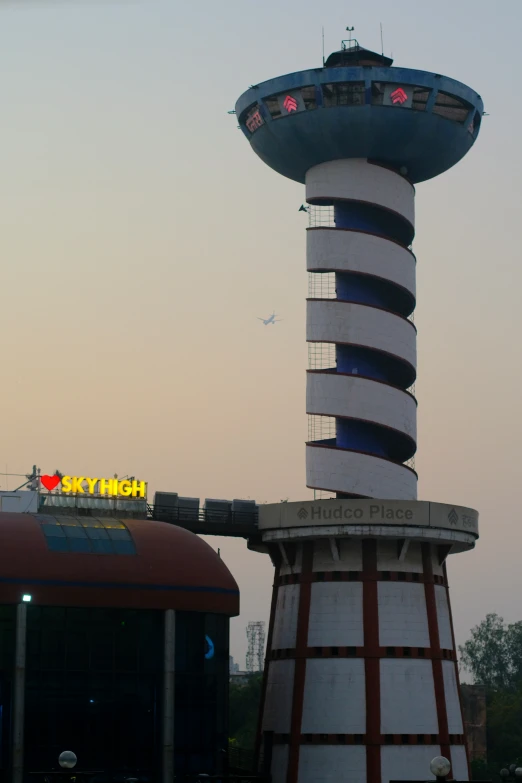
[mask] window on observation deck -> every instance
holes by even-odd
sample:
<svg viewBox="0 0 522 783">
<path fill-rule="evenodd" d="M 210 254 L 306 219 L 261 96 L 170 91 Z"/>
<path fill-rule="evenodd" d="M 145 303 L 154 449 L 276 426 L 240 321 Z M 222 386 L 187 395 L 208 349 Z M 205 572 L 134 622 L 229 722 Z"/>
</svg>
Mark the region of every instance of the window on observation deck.
<svg viewBox="0 0 522 783">
<path fill-rule="evenodd" d="M 431 91 L 432 90 L 422 87 L 413 87 L 413 92 L 412 109 L 419 111 L 425 111 L 426 107 Z"/>
<path fill-rule="evenodd" d="M 261 115 L 259 104 L 255 104 L 246 111 L 241 120 L 245 125 L 249 132 L 252 133 L 256 131 L 260 127 L 265 123 Z"/>
<path fill-rule="evenodd" d="M 422 86 L 404 85 L 381 82 L 372 82 L 371 92 L 372 100 L 372 105 L 376 105 L 408 109 L 412 109 L 418 111 L 425 111 L 431 90 Z"/>
<path fill-rule="evenodd" d="M 439 91 L 437 95 L 433 109 L 433 113 L 443 117 L 460 123 L 464 123 L 468 116 L 471 106 L 465 101 L 461 99 L 444 92 Z"/>
<path fill-rule="evenodd" d="M 322 86 L 323 94 L 323 103 L 324 107 L 350 106 L 362 106 L 365 102 L 365 87 L 364 82 L 351 82 L 347 83 L 337 83 L 325 84 Z"/>
<path fill-rule="evenodd" d="M 474 115 L 472 123 L 470 125 L 469 130 L 472 135 L 475 136 L 477 135 L 480 129 L 481 121 L 481 114 L 477 111 Z"/>
<path fill-rule="evenodd" d="M 289 91 L 270 96 L 264 99 L 264 102 L 271 115 L 272 119 L 276 119 L 304 111 L 313 110 L 317 108 L 315 90 L 315 86 L 308 86 L 300 89 Z"/>
<path fill-rule="evenodd" d="M 385 83 L 377 82 L 372 82 L 371 89 L 371 99 L 372 105 L 381 105 L 383 104 L 385 88 Z"/>
<path fill-rule="evenodd" d="M 303 87 L 301 91 L 302 96 L 304 105 L 306 110 L 312 110 L 317 108 L 316 95 L 315 90 L 315 86 L 310 86 L 308 87 Z"/>
</svg>

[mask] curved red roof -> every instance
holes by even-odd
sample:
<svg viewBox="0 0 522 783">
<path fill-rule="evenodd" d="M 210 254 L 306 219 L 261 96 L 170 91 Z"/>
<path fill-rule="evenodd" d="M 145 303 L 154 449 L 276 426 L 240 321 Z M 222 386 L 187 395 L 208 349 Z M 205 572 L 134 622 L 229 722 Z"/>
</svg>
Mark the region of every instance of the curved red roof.
<svg viewBox="0 0 522 783">
<path fill-rule="evenodd" d="M 53 543 L 45 531 L 64 530 L 68 524 L 84 535 L 82 525 L 102 529 L 112 524 L 110 519 L 52 517 L 48 516 L 0 512 L 0 604 L 19 603 L 24 593 L 31 594 L 33 603 L 41 605 L 84 606 L 166 609 L 223 613 L 231 616 L 239 614 L 239 592 L 237 584 L 227 567 L 212 548 L 195 534 L 173 525 L 152 521 L 124 519 L 116 523 L 128 530 L 133 541 L 135 554 L 122 554 L 68 551 L 53 551 Z"/>
</svg>

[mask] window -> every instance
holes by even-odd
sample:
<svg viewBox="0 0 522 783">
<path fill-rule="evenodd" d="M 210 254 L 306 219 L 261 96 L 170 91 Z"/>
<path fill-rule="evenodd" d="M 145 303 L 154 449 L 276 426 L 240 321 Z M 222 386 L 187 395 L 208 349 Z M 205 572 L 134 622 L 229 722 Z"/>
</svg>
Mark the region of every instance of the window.
<svg viewBox="0 0 522 783">
<path fill-rule="evenodd" d="M 444 92 L 438 92 L 433 109 L 433 113 L 448 119 L 461 123 L 465 122 L 469 113 L 471 106 L 466 102 Z"/>
<path fill-rule="evenodd" d="M 481 114 L 477 111 L 474 115 L 472 122 L 468 130 L 473 134 L 471 135 L 477 136 L 480 129 L 481 121 Z"/>
<path fill-rule="evenodd" d="M 326 107 L 343 106 L 362 106 L 365 102 L 365 89 L 364 82 L 351 82 L 347 83 L 332 83 L 323 85 L 323 105 Z"/>
<path fill-rule="evenodd" d="M 315 89 L 314 85 L 309 87 L 304 87 L 301 92 L 306 111 L 307 110 L 313 110 L 317 108 Z"/>
<path fill-rule="evenodd" d="M 371 89 L 371 99 L 372 105 L 382 105 L 383 103 L 385 88 L 385 83 L 377 82 L 372 82 Z"/>
<path fill-rule="evenodd" d="M 56 518 L 40 514 L 37 518 L 44 534 L 49 550 L 56 552 L 68 552 L 92 554 L 135 555 L 136 549 L 130 533 L 124 524 L 118 520 L 110 519 L 103 520 L 99 519 L 66 517 Z"/>
<path fill-rule="evenodd" d="M 113 772 L 141 769 L 148 779 L 156 779 L 160 759 L 157 735 L 161 719 L 158 703 L 162 691 L 163 671 L 163 612 L 154 610 L 67 608 L 30 606 L 27 613 L 26 712 L 26 763 L 28 771 L 53 768 L 63 747 L 73 747 L 84 768 Z"/>
<path fill-rule="evenodd" d="M 267 107 L 272 118 L 276 119 L 282 116 L 281 111 L 279 107 L 279 101 L 277 96 L 271 96 L 265 99 L 265 103 Z"/>
<path fill-rule="evenodd" d="M 185 773 L 198 774 L 202 768 L 212 775 L 220 771 L 216 767 L 216 749 L 227 747 L 228 733 L 228 683 L 229 677 L 228 618 L 218 615 L 183 612 L 176 612 L 175 706 L 176 710 L 175 725 L 176 751 L 176 774 Z M 205 637 L 209 637 L 214 647 L 214 657 L 205 658 Z"/>
<path fill-rule="evenodd" d="M 371 92 L 372 100 L 372 105 L 378 105 L 412 109 L 418 111 L 425 111 L 427 103 L 431 93 L 430 89 L 421 86 L 403 85 L 381 82 L 372 82 Z"/>
<path fill-rule="evenodd" d="M 425 111 L 426 107 L 431 91 L 429 89 L 421 87 L 413 87 L 413 94 L 412 109 L 419 111 Z"/>
<path fill-rule="evenodd" d="M 8 780 L 9 756 L 12 740 L 11 731 L 13 679 L 15 660 L 15 640 L 16 606 L 0 606 L 0 780 Z"/>
<path fill-rule="evenodd" d="M 245 113 L 243 121 L 247 128 L 252 134 L 254 132 L 265 123 L 261 115 L 259 104 L 255 104 Z"/>
<path fill-rule="evenodd" d="M 317 109 L 315 90 L 315 86 L 308 86 L 299 89 L 270 96 L 264 99 L 265 104 L 272 118 L 276 119 L 304 111 Z"/>
</svg>

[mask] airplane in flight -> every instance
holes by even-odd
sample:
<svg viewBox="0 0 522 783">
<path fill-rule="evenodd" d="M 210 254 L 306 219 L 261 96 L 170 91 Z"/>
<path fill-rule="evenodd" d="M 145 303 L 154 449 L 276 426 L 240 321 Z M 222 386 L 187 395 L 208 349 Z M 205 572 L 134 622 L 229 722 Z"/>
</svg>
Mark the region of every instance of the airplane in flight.
<svg viewBox="0 0 522 783">
<path fill-rule="evenodd" d="M 275 323 L 280 321 L 284 319 L 278 319 L 276 318 L 276 314 L 274 311 L 271 316 L 268 319 L 258 318 L 258 320 L 261 320 L 265 326 L 269 325 L 270 324 L 275 325 Z"/>
</svg>

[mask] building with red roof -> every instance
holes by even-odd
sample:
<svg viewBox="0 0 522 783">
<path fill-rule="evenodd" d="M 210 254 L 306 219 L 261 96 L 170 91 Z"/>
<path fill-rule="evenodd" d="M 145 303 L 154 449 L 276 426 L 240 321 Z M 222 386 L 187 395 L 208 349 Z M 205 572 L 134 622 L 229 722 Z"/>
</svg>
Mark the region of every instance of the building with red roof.
<svg viewBox="0 0 522 783">
<path fill-rule="evenodd" d="M 19 783 L 57 768 L 58 755 L 68 749 L 78 756 L 77 770 L 92 772 L 93 777 L 128 773 L 142 781 L 171 780 L 176 775 L 224 772 L 227 743 L 227 709 L 230 617 L 239 614 L 239 592 L 237 584 L 218 554 L 198 536 L 175 525 L 149 520 L 51 514 L 0 513 L 0 781 Z"/>
</svg>

